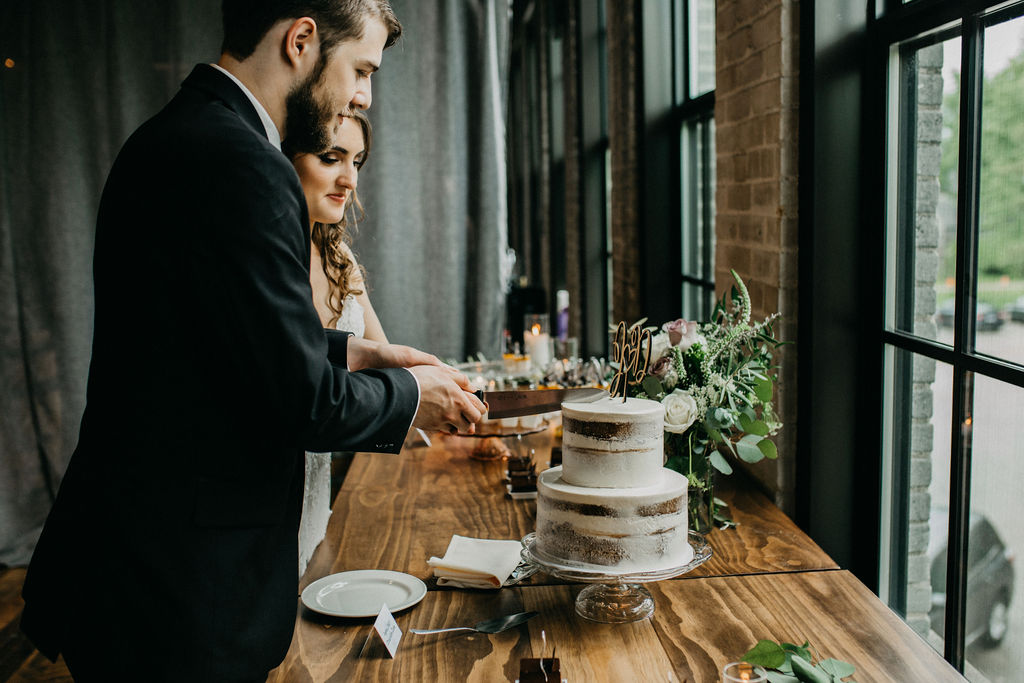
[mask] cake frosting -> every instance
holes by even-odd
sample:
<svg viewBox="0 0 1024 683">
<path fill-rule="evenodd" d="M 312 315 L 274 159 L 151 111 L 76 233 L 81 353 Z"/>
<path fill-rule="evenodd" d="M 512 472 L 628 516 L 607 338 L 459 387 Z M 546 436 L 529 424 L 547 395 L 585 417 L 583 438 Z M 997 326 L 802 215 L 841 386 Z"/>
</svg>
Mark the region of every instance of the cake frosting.
<svg viewBox="0 0 1024 683">
<path fill-rule="evenodd" d="M 536 552 L 547 559 L 581 567 L 626 572 L 656 571 L 685 565 L 694 554 L 688 540 L 687 513 L 688 480 L 683 475 L 663 467 L 663 408 L 660 403 L 644 399 L 607 398 L 591 403 L 563 403 L 563 465 L 544 471 L 538 478 Z"/>
<path fill-rule="evenodd" d="M 638 487 L 654 485 L 661 479 L 663 466 L 663 406 L 658 402 L 645 399 L 607 397 L 591 403 L 562 403 L 563 432 L 563 477 L 567 483 L 585 487 Z"/>
<path fill-rule="evenodd" d="M 575 563 L 613 568 L 619 571 L 650 571 L 684 565 L 693 557 L 687 537 L 687 480 L 683 475 L 665 468 L 662 480 L 654 486 L 627 488 L 591 488 L 572 485 L 564 482 L 562 467 L 554 467 L 540 474 L 538 482 L 536 550 L 549 558 Z"/>
</svg>

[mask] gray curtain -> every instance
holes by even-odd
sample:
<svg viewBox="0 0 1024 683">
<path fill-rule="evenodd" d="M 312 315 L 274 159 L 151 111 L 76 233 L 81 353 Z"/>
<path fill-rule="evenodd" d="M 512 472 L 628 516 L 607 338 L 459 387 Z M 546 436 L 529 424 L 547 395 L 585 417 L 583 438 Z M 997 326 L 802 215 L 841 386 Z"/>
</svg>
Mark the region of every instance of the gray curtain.
<svg viewBox="0 0 1024 683">
<path fill-rule="evenodd" d="M 402 41 L 385 53 L 382 71 L 373 81 L 373 103 L 369 111 L 375 134 L 375 147 L 359 182 L 359 194 L 368 216 L 355 233 L 354 250 L 367 271 L 370 295 L 391 341 L 413 345 L 446 358 L 461 360 L 478 350 L 491 359 L 498 354 L 503 326 L 504 299 L 501 262 L 507 240 L 504 124 L 509 20 L 507 0 L 393 0 L 393 5 L 406 30 Z"/>
<path fill-rule="evenodd" d="M 215 61 L 220 48 L 219 0 L 97 0 L 75 4 L 60 0 L 13 0 L 0 3 L 0 63 L 0 94 L 0 564 L 17 565 L 27 561 L 74 447 L 83 408 L 92 332 L 92 255 L 95 215 L 106 174 L 126 136 L 167 102 L 195 63 Z M 506 0 L 406 0 L 393 2 L 407 36 L 386 54 L 383 69 L 374 79 L 373 119 L 378 143 L 359 187 L 368 213 L 354 246 L 369 274 L 371 295 L 389 336 L 449 358 L 497 350 L 503 306 L 498 262 L 505 245 L 504 108 L 507 19 Z M 160 310 L 124 312 L 136 318 L 141 329 L 160 327 Z M 174 200 L 153 187 L 153 211 Z M 139 216 L 139 230 L 146 230 L 145 216 Z"/>
</svg>

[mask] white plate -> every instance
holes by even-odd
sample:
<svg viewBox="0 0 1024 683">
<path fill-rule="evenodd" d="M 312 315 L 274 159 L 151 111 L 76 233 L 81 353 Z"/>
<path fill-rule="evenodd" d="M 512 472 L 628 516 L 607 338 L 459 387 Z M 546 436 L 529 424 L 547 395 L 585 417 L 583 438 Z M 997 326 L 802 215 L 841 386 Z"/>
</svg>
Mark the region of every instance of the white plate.
<svg viewBox="0 0 1024 683">
<path fill-rule="evenodd" d="M 378 615 L 382 606 L 386 604 L 392 613 L 416 604 L 426 595 L 427 589 L 425 583 L 416 577 L 404 573 L 386 570 L 354 570 L 335 574 L 320 578 L 307 586 L 301 594 L 301 600 L 306 607 L 321 614 L 343 617 L 372 617 Z"/>
</svg>

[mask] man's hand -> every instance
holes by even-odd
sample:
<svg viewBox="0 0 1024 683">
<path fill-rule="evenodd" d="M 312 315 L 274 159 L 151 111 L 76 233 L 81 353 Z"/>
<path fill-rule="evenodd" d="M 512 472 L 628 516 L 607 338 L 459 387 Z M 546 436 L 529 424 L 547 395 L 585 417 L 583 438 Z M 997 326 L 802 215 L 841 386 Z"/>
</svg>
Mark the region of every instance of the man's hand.
<svg viewBox="0 0 1024 683">
<path fill-rule="evenodd" d="M 440 431 L 453 434 L 458 433 L 473 434 L 486 409 L 483 403 L 472 393 L 473 389 L 468 380 L 463 374 L 447 366 L 429 365 L 418 365 L 409 369 L 419 381 L 420 393 L 420 402 L 418 411 L 413 421 L 413 426 L 432 431 Z"/>
<path fill-rule="evenodd" d="M 381 343 L 353 336 L 348 339 L 347 346 L 347 356 L 349 371 L 356 371 L 369 368 L 391 368 L 404 367 L 409 368 L 420 365 L 443 366 L 440 360 L 432 355 L 408 346 Z"/>
</svg>

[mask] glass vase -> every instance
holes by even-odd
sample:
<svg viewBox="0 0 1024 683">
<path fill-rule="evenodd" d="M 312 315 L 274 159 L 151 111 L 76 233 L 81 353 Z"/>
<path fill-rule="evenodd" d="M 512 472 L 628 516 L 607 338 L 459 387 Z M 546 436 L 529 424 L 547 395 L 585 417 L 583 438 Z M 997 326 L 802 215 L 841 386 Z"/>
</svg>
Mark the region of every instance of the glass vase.
<svg viewBox="0 0 1024 683">
<path fill-rule="evenodd" d="M 688 497 L 688 515 L 689 529 L 703 535 L 712 530 L 714 521 L 714 470 L 706 453 L 694 452 L 694 440 L 690 434 L 677 434 L 666 432 L 664 441 L 665 453 L 665 466 L 682 474 L 689 480 Z"/>
<path fill-rule="evenodd" d="M 696 485 L 691 481 L 688 492 L 688 518 L 690 530 L 694 531 L 703 535 L 708 533 L 712 530 L 714 521 L 714 492 L 712 467 L 708 467 Z"/>
</svg>

